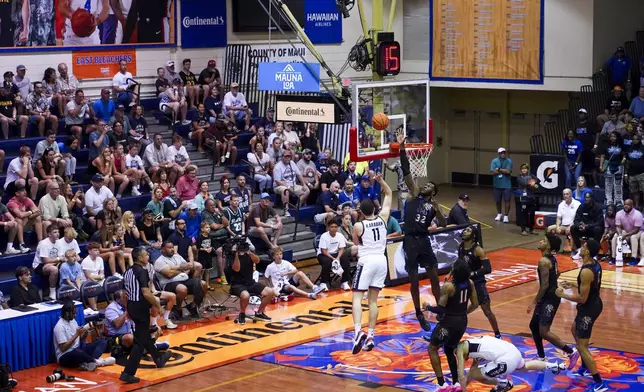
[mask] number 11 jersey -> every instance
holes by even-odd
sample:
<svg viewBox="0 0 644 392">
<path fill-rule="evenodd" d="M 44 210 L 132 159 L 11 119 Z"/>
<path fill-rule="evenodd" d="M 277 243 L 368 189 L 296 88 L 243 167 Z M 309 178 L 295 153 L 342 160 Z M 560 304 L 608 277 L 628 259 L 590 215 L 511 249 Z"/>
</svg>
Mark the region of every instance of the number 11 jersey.
<svg viewBox="0 0 644 392">
<path fill-rule="evenodd" d="M 363 228 L 363 232 L 360 238 L 360 243 L 358 246 L 358 255 L 359 259 L 370 256 L 384 256 L 387 245 L 387 229 L 386 224 L 380 216 L 370 220 L 366 219 L 362 221 Z"/>
</svg>

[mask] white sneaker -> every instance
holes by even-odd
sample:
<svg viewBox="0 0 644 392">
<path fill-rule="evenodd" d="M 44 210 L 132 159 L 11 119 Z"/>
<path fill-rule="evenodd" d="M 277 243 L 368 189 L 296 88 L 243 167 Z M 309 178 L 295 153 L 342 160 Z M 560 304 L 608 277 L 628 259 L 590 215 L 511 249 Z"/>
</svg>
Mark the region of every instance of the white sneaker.
<svg viewBox="0 0 644 392">
<path fill-rule="evenodd" d="M 176 329 L 178 326 L 174 323 L 168 318 L 169 319 L 164 319 L 165 323 L 165 327 L 168 329 Z"/>
<path fill-rule="evenodd" d="M 222 162 L 220 163 L 224 163 L 226 159 L 225 155 L 223 158 L 222 156 L 220 161 Z"/>
<path fill-rule="evenodd" d="M 31 249 L 23 244 L 20 244 L 19 247 L 20 247 L 20 251 L 24 254 L 24 253 L 28 253 L 31 252 Z"/>
<path fill-rule="evenodd" d="M 579 250 L 575 253 L 575 254 L 571 256 L 572 261 L 573 260 L 577 260 L 582 259 L 582 257 Z"/>
<path fill-rule="evenodd" d="M 284 213 L 284 217 L 291 217 L 291 215 L 289 211 L 287 210 L 289 209 L 285 209 Z"/>
<path fill-rule="evenodd" d="M 623 267 L 624 263 L 623 264 L 623 260 L 617 260 L 615 265 L 617 266 L 615 267 Z"/>
<path fill-rule="evenodd" d="M 21 254 L 22 252 L 19 250 L 12 248 L 10 248 L 5 251 L 5 255 Z"/>
<path fill-rule="evenodd" d="M 115 362 L 116 362 L 114 357 L 107 357 L 105 358 L 101 358 L 97 359 L 97 364 L 99 367 L 106 366 L 110 366 L 115 364 Z"/>
<path fill-rule="evenodd" d="M 347 291 L 351 290 L 350 286 L 349 286 L 348 282 L 342 282 L 341 287 L 342 290 Z"/>
<path fill-rule="evenodd" d="M 189 120 L 184 120 L 180 123 L 183 125 L 190 125 L 191 123 L 191 121 Z"/>
<path fill-rule="evenodd" d="M 226 159 L 230 158 L 230 152 L 227 152 L 225 156 Z"/>
<path fill-rule="evenodd" d="M 328 292 L 328 287 L 326 283 L 321 283 L 319 286 L 321 290 L 321 291 Z"/>
<path fill-rule="evenodd" d="M 507 215 L 506 214 L 503 218 L 503 223 L 509 223 L 509 219 Z"/>
<path fill-rule="evenodd" d="M 642 257 L 637 265 L 637 266 L 642 267 L 644 267 L 644 257 Z"/>
<path fill-rule="evenodd" d="M 131 194 L 133 195 L 131 196 L 140 196 L 141 194 L 141 192 L 136 188 L 132 188 Z"/>
<path fill-rule="evenodd" d="M 314 285 L 314 287 L 312 289 L 312 293 L 315 295 L 319 294 L 320 292 L 324 290 L 320 285 Z"/>
<path fill-rule="evenodd" d="M 122 280 L 123 279 L 122 275 L 118 273 L 114 273 L 113 276 L 117 278 Z"/>
<path fill-rule="evenodd" d="M 494 220 L 497 221 L 501 221 L 501 220 L 503 216 L 502 214 L 497 214 L 497 215 Z"/>
</svg>

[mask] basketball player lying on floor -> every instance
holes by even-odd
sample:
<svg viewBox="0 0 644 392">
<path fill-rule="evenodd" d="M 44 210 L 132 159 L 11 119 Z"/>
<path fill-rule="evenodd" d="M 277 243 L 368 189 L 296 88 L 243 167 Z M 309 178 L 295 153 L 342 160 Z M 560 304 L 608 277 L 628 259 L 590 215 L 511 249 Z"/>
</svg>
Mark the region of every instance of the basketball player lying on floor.
<svg viewBox="0 0 644 392">
<path fill-rule="evenodd" d="M 299 270 L 288 261 L 282 259 L 283 251 L 281 247 L 277 247 L 269 250 L 274 262 L 267 266 L 264 275 L 275 292 L 275 298 L 278 299 L 283 296 L 295 294 L 315 300 L 322 289 L 319 285 L 314 285 L 305 273 Z M 308 293 L 297 287 L 303 282 L 312 292 Z"/>
<path fill-rule="evenodd" d="M 453 392 L 465 390 L 470 382 L 475 381 L 490 385 L 496 385 L 490 392 L 503 392 L 511 390 L 514 385 L 510 375 L 516 370 L 539 371 L 549 370 L 556 375 L 567 367 L 562 361 L 556 363 L 537 360 L 524 361 L 521 353 L 512 343 L 489 336 L 476 337 L 461 342 L 458 346 L 456 354 L 460 387 L 451 387 Z M 466 377 L 464 370 L 465 362 L 469 356 L 473 361 Z"/>
</svg>

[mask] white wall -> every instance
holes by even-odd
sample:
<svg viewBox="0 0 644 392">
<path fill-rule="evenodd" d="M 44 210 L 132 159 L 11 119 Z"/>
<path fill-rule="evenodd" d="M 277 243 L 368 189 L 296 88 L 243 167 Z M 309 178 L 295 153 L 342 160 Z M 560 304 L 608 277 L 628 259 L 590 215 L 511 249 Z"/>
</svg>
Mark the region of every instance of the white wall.
<svg viewBox="0 0 644 392">
<path fill-rule="evenodd" d="M 618 2 L 614 0 L 594 0 L 593 56 L 593 69 L 598 70 L 615 51 L 616 47 L 623 46 L 625 41 L 635 41 L 637 31 L 644 29 L 644 3 L 640 0 L 619 0 Z"/>
<path fill-rule="evenodd" d="M 593 49 L 593 2 L 598 0 L 545 0 L 544 23 L 544 85 L 534 85 L 503 83 L 465 83 L 436 81 L 431 84 L 437 87 L 477 88 L 488 89 L 531 90 L 569 91 L 578 91 L 580 86 L 588 84 L 593 71 L 592 63 Z M 404 77 L 415 78 L 428 75 L 429 43 L 423 46 L 427 51 L 427 55 L 421 59 L 410 61 L 405 61 L 402 68 L 405 73 Z M 414 15 L 427 14 L 428 0 L 406 0 L 405 9 L 405 26 L 410 21 L 414 20 Z M 410 30 L 406 29 L 404 33 L 408 34 Z M 427 29 L 431 28 L 427 22 Z M 616 0 L 605 0 L 609 2 Z"/>
<path fill-rule="evenodd" d="M 137 49 L 137 78 L 154 78 L 156 74 L 156 67 L 165 66 L 165 62 L 171 59 L 180 63 L 184 58 L 190 58 L 192 62 L 193 72 L 198 73 L 206 64 L 209 59 L 216 59 L 220 71 L 225 65 L 225 48 L 209 49 L 196 49 L 184 50 L 179 46 L 175 48 L 151 49 Z M 23 64 L 28 68 L 27 74 L 32 80 L 41 79 L 45 69 L 51 66 L 55 67 L 60 62 L 71 64 L 72 57 L 70 52 L 61 51 L 54 53 L 43 52 L 8 54 L 0 55 L 0 70 L 15 70 L 16 65 Z M 345 62 L 351 48 L 362 34 L 357 6 L 351 11 L 351 17 L 343 20 L 343 34 L 344 42 L 340 45 L 316 45 L 317 49 L 322 55 L 333 71 L 337 72 Z M 268 47 L 268 33 L 232 33 L 232 0 L 226 0 L 228 13 L 228 44 L 247 44 Z M 403 46 L 402 1 L 398 1 L 395 22 L 392 29 Z M 85 83 L 84 87 L 90 95 L 98 95 L 98 89 L 101 85 L 105 85 L 105 81 L 99 80 Z M 283 47 L 289 44 L 280 33 L 272 33 L 271 44 Z M 362 77 L 366 78 L 371 76 L 371 72 L 357 73 L 350 68 L 341 77 Z M 371 26 L 371 1 L 364 1 L 368 26 Z M 384 18 L 385 28 L 389 17 L 389 10 L 390 0 L 384 0 L 386 12 Z M 297 47 L 303 47 L 294 35 L 290 34 Z M 179 3 L 177 9 L 177 20 L 181 19 Z M 307 61 L 315 61 L 307 50 Z M 142 91 L 150 91 L 150 85 Z M 179 29 L 178 42 L 181 42 Z"/>
</svg>

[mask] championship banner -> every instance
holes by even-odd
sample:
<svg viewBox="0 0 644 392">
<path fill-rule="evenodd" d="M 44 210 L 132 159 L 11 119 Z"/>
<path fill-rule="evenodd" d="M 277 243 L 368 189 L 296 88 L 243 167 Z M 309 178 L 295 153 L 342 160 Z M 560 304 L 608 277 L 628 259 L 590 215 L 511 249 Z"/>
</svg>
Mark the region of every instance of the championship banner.
<svg viewBox="0 0 644 392">
<path fill-rule="evenodd" d="M 543 84 L 543 72 L 544 0 L 525 0 L 480 2 L 468 0 L 430 0 L 430 31 L 429 72 L 431 80 L 509 83 Z"/>
<path fill-rule="evenodd" d="M 118 1 L 102 0 L 6 0 L 0 2 L 0 52 L 6 52 L 66 49 L 97 49 L 109 45 L 126 45 L 134 47 L 145 47 L 172 46 L 176 45 L 176 28 L 175 24 L 176 0 L 122 0 Z"/>
<path fill-rule="evenodd" d="M 207 48 L 226 47 L 227 43 L 227 32 L 226 1 L 214 1 L 205 6 L 203 0 L 181 0 L 181 46 L 184 48 Z"/>
<path fill-rule="evenodd" d="M 565 161 L 562 155 L 546 155 L 532 154 L 530 157 L 530 165 L 532 172 L 537 178 L 539 181 L 539 188 L 534 192 L 538 194 L 554 194 L 561 195 L 562 192 L 565 186 Z"/>
<path fill-rule="evenodd" d="M 128 64 L 127 70 L 134 76 L 136 76 L 136 49 L 127 49 L 125 50 L 95 51 L 72 51 L 72 73 L 79 79 L 87 79 L 112 78 L 119 70 L 119 62 L 124 59 Z"/>
<path fill-rule="evenodd" d="M 342 33 L 342 15 L 338 11 L 335 0 L 305 0 L 304 30 L 307 35 L 313 44 L 338 44 L 343 42 Z"/>
<path fill-rule="evenodd" d="M 428 235 L 428 239 L 431 243 L 433 251 L 438 261 L 437 269 L 440 274 L 447 273 L 451 269 L 452 265 L 458 258 L 458 249 L 462 241 L 461 236 L 462 232 L 469 226 L 475 226 L 479 234 L 479 242 L 482 246 L 481 228 L 479 223 L 467 224 L 442 228 Z M 389 272 L 386 286 L 395 286 L 409 282 L 408 273 L 405 266 L 405 253 L 403 247 L 403 239 L 397 239 L 392 243 L 387 245 L 388 270 Z M 424 268 L 418 267 L 419 278 L 423 279 L 427 277 L 427 272 Z"/>
</svg>

